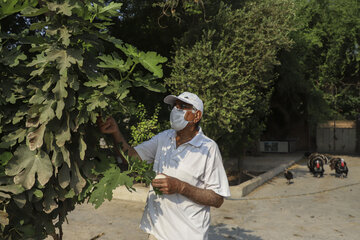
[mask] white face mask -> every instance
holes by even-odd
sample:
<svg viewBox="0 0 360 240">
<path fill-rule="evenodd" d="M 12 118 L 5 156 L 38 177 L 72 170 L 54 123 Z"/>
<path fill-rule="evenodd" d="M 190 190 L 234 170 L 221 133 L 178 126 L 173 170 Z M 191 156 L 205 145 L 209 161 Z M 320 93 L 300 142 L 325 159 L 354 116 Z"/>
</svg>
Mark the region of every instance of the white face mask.
<svg viewBox="0 0 360 240">
<path fill-rule="evenodd" d="M 171 128 L 172 128 L 177 131 L 179 131 L 185 128 L 189 122 L 185 120 L 185 115 L 187 111 L 188 110 L 177 109 L 179 108 L 174 107 L 171 112 L 170 116 L 170 120 Z"/>
</svg>

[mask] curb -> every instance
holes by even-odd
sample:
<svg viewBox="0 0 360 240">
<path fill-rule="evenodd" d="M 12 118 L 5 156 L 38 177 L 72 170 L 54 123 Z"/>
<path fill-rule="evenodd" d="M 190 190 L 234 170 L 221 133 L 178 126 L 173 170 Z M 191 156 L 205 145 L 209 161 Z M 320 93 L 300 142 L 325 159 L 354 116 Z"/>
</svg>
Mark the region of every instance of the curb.
<svg viewBox="0 0 360 240">
<path fill-rule="evenodd" d="M 124 186 L 117 187 L 117 188 L 113 190 L 113 199 L 116 199 L 130 201 L 141 202 L 145 203 L 146 201 L 149 189 L 149 187 L 146 187 L 141 184 L 134 184 L 133 187 L 137 190 L 131 192 Z"/>
<path fill-rule="evenodd" d="M 230 186 L 231 197 L 227 198 L 229 200 L 236 200 L 243 197 L 247 195 L 266 182 L 276 176 L 282 172 L 287 168 L 291 166 L 299 161 L 303 159 L 303 157 L 302 157 L 297 160 L 290 161 L 289 163 L 285 163 L 266 172 L 252 179 L 242 183 L 236 186 Z"/>
<path fill-rule="evenodd" d="M 244 197 L 269 180 L 276 176 L 287 168 L 300 161 L 303 157 L 300 158 L 289 162 L 290 163 L 285 163 L 266 172 L 252 179 L 235 186 L 230 186 L 231 197 L 227 198 L 227 200 L 236 200 L 240 198 Z M 113 199 L 116 199 L 130 201 L 141 202 L 145 203 L 148 195 L 149 187 L 145 187 L 141 184 L 134 184 L 135 191 L 129 192 L 125 186 L 121 186 L 113 190 Z"/>
</svg>

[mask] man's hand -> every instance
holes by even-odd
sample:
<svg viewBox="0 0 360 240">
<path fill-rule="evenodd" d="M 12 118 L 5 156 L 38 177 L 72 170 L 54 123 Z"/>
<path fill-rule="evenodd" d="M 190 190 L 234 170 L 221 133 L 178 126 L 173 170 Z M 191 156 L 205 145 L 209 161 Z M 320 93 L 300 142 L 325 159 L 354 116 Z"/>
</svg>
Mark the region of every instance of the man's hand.
<svg viewBox="0 0 360 240">
<path fill-rule="evenodd" d="M 105 122 L 103 122 L 100 116 L 97 120 L 97 122 L 101 132 L 105 134 L 110 134 L 114 135 L 119 133 L 119 129 L 117 124 L 114 118 L 112 117 L 107 118 Z"/>
<path fill-rule="evenodd" d="M 191 185 L 176 178 L 161 174 L 166 176 L 166 178 L 158 179 L 154 179 L 152 182 L 153 187 L 157 187 L 164 194 L 170 194 L 179 193 L 197 203 L 202 205 L 211 206 L 218 208 L 222 205 L 224 201 L 223 197 L 217 194 L 213 190 L 207 189 L 201 189 L 197 187 Z"/>
<path fill-rule="evenodd" d="M 101 118 L 102 117 L 98 117 L 97 122 L 101 132 L 105 134 L 112 134 L 112 136 L 116 144 L 121 144 L 122 148 L 122 151 L 129 151 L 126 153 L 130 156 L 136 157 L 140 159 L 142 159 L 140 157 L 135 150 L 135 149 L 130 146 L 125 139 L 120 131 L 118 126 L 114 118 L 112 117 L 107 118 L 107 119 L 104 123 Z M 119 156 L 122 157 L 122 154 L 119 153 Z"/>
<path fill-rule="evenodd" d="M 166 176 L 166 178 L 158 179 L 153 179 L 152 184 L 153 187 L 157 187 L 163 194 L 170 194 L 179 193 L 181 194 L 185 186 L 185 183 L 178 179 L 173 177 L 168 176 L 164 174 L 161 174 Z"/>
</svg>

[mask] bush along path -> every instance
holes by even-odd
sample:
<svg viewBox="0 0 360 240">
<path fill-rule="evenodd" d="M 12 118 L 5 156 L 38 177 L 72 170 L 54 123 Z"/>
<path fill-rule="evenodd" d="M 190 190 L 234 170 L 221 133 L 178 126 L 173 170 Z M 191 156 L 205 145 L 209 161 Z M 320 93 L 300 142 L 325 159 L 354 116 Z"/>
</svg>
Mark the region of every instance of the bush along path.
<svg viewBox="0 0 360 240">
<path fill-rule="evenodd" d="M 166 89 L 156 81 L 163 76 L 161 64 L 168 60 L 154 52 L 141 52 L 133 46 L 111 36 L 107 29 L 112 23 L 111 19 L 118 17 L 121 4 L 102 0 L 93 1 L 51 0 L 47 1 L 29 0 L 2 0 L 0 4 L 0 69 L 1 73 L 0 88 L 0 239 L 43 239 L 50 235 L 55 239 L 62 239 L 62 226 L 68 212 L 74 209 L 76 204 L 89 201 L 97 207 L 106 199 L 112 199 L 112 189 L 120 185 L 125 185 L 130 189 L 138 171 L 148 180 L 152 177 L 151 167 L 139 165 L 136 161 L 131 161 L 128 171 L 121 171 L 117 165 L 110 148 L 100 148 L 99 143 L 101 136 L 95 123 L 98 117 L 117 114 L 124 114 L 135 109 L 137 104 L 130 98 L 130 90 L 134 87 L 143 87 L 150 91 L 162 92 Z"/>
</svg>

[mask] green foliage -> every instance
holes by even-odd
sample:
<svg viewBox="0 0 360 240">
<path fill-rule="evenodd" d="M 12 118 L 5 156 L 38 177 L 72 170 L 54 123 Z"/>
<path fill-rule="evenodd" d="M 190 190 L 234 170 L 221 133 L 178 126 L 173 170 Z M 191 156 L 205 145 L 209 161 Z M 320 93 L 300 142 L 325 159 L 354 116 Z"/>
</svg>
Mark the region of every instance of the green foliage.
<svg viewBox="0 0 360 240">
<path fill-rule="evenodd" d="M 117 166 L 113 166 L 104 172 L 103 173 L 104 177 L 96 184 L 94 185 L 94 189 L 88 201 L 95 205 L 95 208 L 97 208 L 103 203 L 105 198 L 109 200 L 110 202 L 112 199 L 112 191 L 117 187 L 121 185 L 125 185 L 129 190 L 133 183 L 133 178 L 129 178 L 128 174 L 131 172 L 121 172 L 120 174 L 120 170 Z"/>
<path fill-rule="evenodd" d="M 169 1 L 153 3 L 154 8 L 155 7 L 159 7 L 162 9 L 161 14 L 163 14 L 159 17 L 163 17 L 165 16 L 169 17 L 170 16 L 175 19 L 180 23 L 182 20 L 184 16 L 202 15 L 204 11 L 204 2 L 201 0 L 169 0 Z"/>
<path fill-rule="evenodd" d="M 147 112 L 147 111 L 145 107 L 141 102 L 138 106 L 136 114 L 136 119 L 137 124 L 132 126 L 131 125 L 130 131 L 131 129 L 131 138 L 130 143 L 135 146 L 143 142 L 144 141 L 148 140 L 157 134 L 160 130 L 160 125 L 158 121 L 158 116 L 160 109 L 159 103 L 156 107 L 153 115 L 149 118 L 148 119 Z"/>
<path fill-rule="evenodd" d="M 294 35 L 296 53 L 299 59 L 301 69 L 304 74 L 305 79 L 310 81 L 312 87 L 327 104 L 312 102 L 308 105 L 309 111 L 309 120 L 315 123 L 319 112 L 324 112 L 324 118 L 342 118 L 355 119 L 360 110 L 359 105 L 360 92 L 359 91 L 359 71 L 360 67 L 359 48 L 359 30 L 360 16 L 359 14 L 360 6 L 356 0 L 333 1 L 329 0 L 322 1 L 316 0 L 310 1 L 299 1 L 297 12 L 297 30 Z M 332 112 L 328 111 L 323 111 L 324 104 L 326 108 L 331 108 Z M 298 53 L 301 48 L 301 54 Z"/>
<path fill-rule="evenodd" d="M 151 181 L 155 178 L 156 174 L 153 170 L 153 165 L 152 163 L 150 164 L 145 161 L 142 161 L 141 159 L 133 157 L 134 158 L 126 158 L 129 164 L 129 171 L 133 173 L 135 173 L 135 181 L 143 183 L 147 186 L 151 183 Z"/>
<path fill-rule="evenodd" d="M 137 108 L 136 115 L 136 124 L 130 127 L 131 137 L 130 144 L 135 146 L 151 138 L 161 131 L 162 129 L 158 120 L 158 117 L 160 109 L 160 105 L 158 103 L 156 106 L 153 115 L 149 117 L 146 109 L 144 105 L 140 103 Z M 136 158 L 128 158 L 129 164 L 129 168 L 130 172 L 135 172 L 135 181 L 143 183 L 146 185 L 150 184 L 152 179 L 155 177 L 155 173 L 153 170 L 153 164 L 150 164 L 145 161 L 142 161 Z"/>
<path fill-rule="evenodd" d="M 265 134 L 265 138 L 294 138 L 290 134 L 289 127 L 303 125 L 307 126 L 310 130 L 305 140 L 315 139 L 317 123 L 335 119 L 355 119 L 359 111 L 359 101 L 360 97 L 358 49 L 359 29 L 359 5 L 357 1 L 348 0 L 342 1 L 322 0 L 306 1 L 296 1 L 296 19 L 294 23 L 294 30 L 289 34 L 294 42 L 292 49 L 280 52 L 279 57 L 281 65 L 275 68 L 279 76 L 275 82 L 273 95 L 271 101 L 271 114 L 267 120 L 268 130 Z"/>
<path fill-rule="evenodd" d="M 5 167 L 9 161 L 13 156 L 10 152 L 2 152 L 4 153 L 0 154 L 0 176 L 4 176 L 5 171 Z"/>
<path fill-rule="evenodd" d="M 41 185 L 45 185 L 49 180 L 53 173 L 53 168 L 49 156 L 45 152 L 41 151 L 32 151 L 25 145 L 20 145 L 16 150 L 13 157 L 7 165 L 5 173 L 9 176 L 14 176 L 14 184 L 21 184 L 24 188 L 28 190 L 32 188 L 35 183 L 35 176 L 37 176 L 37 180 Z"/>
<path fill-rule="evenodd" d="M 157 81 L 163 74 L 161 65 L 167 59 L 154 52 L 144 52 L 110 35 L 108 28 L 120 14 L 119 8 L 122 4 L 103 0 L 87 1 L 59 0 L 61 1 L 7 0 L 0 2 L 0 72 L 2 76 L 0 83 L 0 211 L 1 239 L 42 239 L 49 235 L 56 239 L 62 239 L 61 227 L 68 212 L 74 209 L 75 205 L 89 199 L 97 207 L 103 202 L 104 198 L 111 199 L 111 190 L 119 185 L 131 186 L 136 173 L 130 171 L 122 172 L 108 157 L 115 153 L 100 148 L 99 139 L 103 136 L 99 133 L 96 123 L 98 117 L 135 111 L 130 89 L 137 87 L 142 87 L 149 91 L 163 92 L 166 88 Z"/>
<path fill-rule="evenodd" d="M 216 140 L 222 147 L 223 153 L 228 154 L 234 148 L 239 149 L 239 144 L 245 145 L 258 137 L 262 130 L 264 122 L 269 110 L 269 101 L 272 91 L 272 85 L 275 78 L 273 72 L 274 66 L 279 64 L 277 57 L 279 50 L 289 48 L 292 43 L 288 35 L 292 29 L 291 25 L 294 15 L 292 1 L 250 1 L 244 9 L 234 10 L 227 6 L 223 5 L 209 27 L 203 30 L 201 39 L 192 44 L 180 41 L 171 65 L 172 69 L 171 76 L 165 81 L 175 93 L 179 93 L 186 90 L 197 94 L 204 100 L 204 117 L 202 124 L 205 133 L 210 137 Z"/>
<path fill-rule="evenodd" d="M 97 163 L 93 171 L 94 174 L 104 176 L 99 182 L 94 184 L 93 187 L 94 189 L 88 201 L 96 206 L 94 207 L 97 208 L 103 203 L 106 198 L 111 202 L 112 196 L 112 191 L 119 186 L 123 185 L 130 191 L 137 191 L 132 187 L 134 181 L 143 183 L 148 186 L 154 178 L 155 178 L 156 174 L 153 170 L 153 164 L 150 164 L 136 157 L 131 157 L 127 155 L 128 154 L 120 150 L 122 146 L 118 146 L 119 151 L 122 156 L 123 160 L 128 163 L 128 170 L 120 173 L 119 174 L 120 170 L 115 163 L 114 158 L 109 158 L 103 155 L 101 162 Z"/>
<path fill-rule="evenodd" d="M 0 19 L 7 17 L 9 15 L 19 12 L 28 7 L 36 6 L 37 2 L 38 1 L 32 0 L 28 0 L 24 1 L 20 0 L 2 0 L 1 2 Z"/>
</svg>

